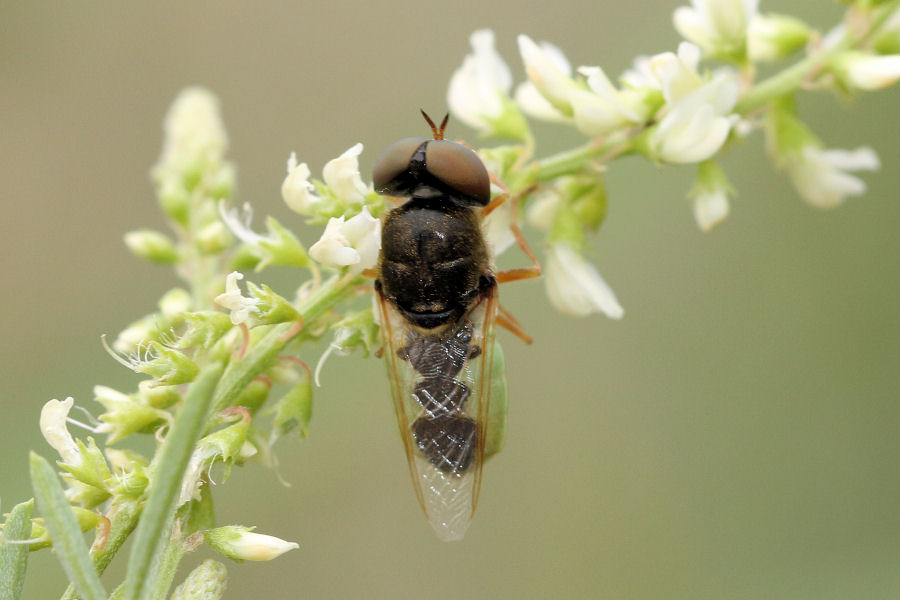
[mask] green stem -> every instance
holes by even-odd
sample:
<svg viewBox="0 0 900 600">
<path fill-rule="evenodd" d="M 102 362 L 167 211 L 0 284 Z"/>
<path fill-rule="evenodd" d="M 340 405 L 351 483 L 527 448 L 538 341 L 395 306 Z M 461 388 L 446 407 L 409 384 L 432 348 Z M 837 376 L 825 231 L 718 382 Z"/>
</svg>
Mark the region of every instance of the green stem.
<svg viewBox="0 0 900 600">
<path fill-rule="evenodd" d="M 275 325 L 258 341 L 244 357 L 230 364 L 216 389 L 213 402 L 212 415 L 230 406 L 247 384 L 271 366 L 290 341 L 302 331 L 294 321 Z M 362 283 L 362 277 L 347 275 L 340 278 L 335 278 L 328 281 L 301 302 L 298 311 L 304 324 L 310 324 L 319 318 L 350 293 L 354 287 Z"/>
<path fill-rule="evenodd" d="M 837 55 L 854 47 L 859 48 L 880 30 L 893 12 L 900 8 L 900 0 L 893 0 L 878 8 L 867 30 L 856 40 L 849 31 L 841 41 L 834 46 L 811 55 L 782 71 L 751 87 L 735 107 L 735 113 L 746 114 L 763 106 L 773 100 L 798 89 L 807 77 L 824 66 Z"/>
<path fill-rule="evenodd" d="M 779 97 L 798 89 L 809 75 L 827 63 L 833 56 L 846 49 L 847 45 L 843 42 L 834 47 L 810 56 L 750 88 L 734 109 L 736 113 L 746 114 L 758 108 Z"/>
<path fill-rule="evenodd" d="M 541 160 L 537 161 L 537 170 L 535 174 L 535 179 L 540 182 L 552 180 L 563 175 L 571 174 L 582 170 L 589 163 L 605 153 L 606 147 L 593 141 L 574 149 L 556 154 Z"/>
<path fill-rule="evenodd" d="M 93 562 L 98 574 L 102 574 L 136 526 L 141 512 L 140 505 L 135 501 L 127 501 L 115 505 L 110 515 L 110 530 L 105 544 L 102 549 L 95 551 L 92 547 L 91 551 Z M 77 592 L 74 586 L 70 584 L 60 600 L 76 600 Z"/>
<path fill-rule="evenodd" d="M 204 368 L 190 387 L 185 397 L 183 405 L 161 450 L 146 506 L 136 531 L 134 547 L 128 563 L 125 584 L 125 599 L 147 598 L 155 588 L 155 581 L 148 580 L 154 561 L 158 559 L 169 541 L 174 514 L 185 470 L 193 449 L 203 432 L 216 384 L 222 376 L 224 363 L 214 362 Z"/>
<path fill-rule="evenodd" d="M 179 564 L 186 552 L 184 543 L 182 539 L 180 523 L 180 518 L 179 522 L 174 529 L 179 533 L 172 535 L 156 566 L 155 587 L 146 597 L 153 599 L 162 598 L 166 598 L 175 576 Z"/>
</svg>

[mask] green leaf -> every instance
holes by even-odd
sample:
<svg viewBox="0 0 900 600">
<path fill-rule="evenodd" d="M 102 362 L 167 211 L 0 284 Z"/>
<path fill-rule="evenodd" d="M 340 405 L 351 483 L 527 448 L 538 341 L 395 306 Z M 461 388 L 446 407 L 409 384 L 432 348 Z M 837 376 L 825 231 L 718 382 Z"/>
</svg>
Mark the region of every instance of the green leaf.
<svg viewBox="0 0 900 600">
<path fill-rule="evenodd" d="M 224 370 L 224 364 L 216 362 L 204 368 L 188 390 L 182 407 L 160 453 L 159 465 L 154 475 L 148 500 L 135 535 L 135 542 L 129 559 L 124 587 L 126 598 L 145 598 L 154 588 L 153 581 L 148 581 L 155 557 L 162 555 L 169 538 L 171 525 L 184 473 L 194 446 L 202 434 L 215 388 Z"/>
<path fill-rule="evenodd" d="M 9 514 L 3 527 L 3 538 L 0 542 L 0 600 L 18 600 L 21 594 L 27 567 L 28 549 L 28 544 L 19 544 L 5 543 L 9 541 L 28 539 L 31 531 L 31 518 L 33 507 L 33 499 L 15 506 Z"/>
<path fill-rule="evenodd" d="M 107 596 L 89 554 L 89 550 L 77 521 L 66 498 L 59 478 L 51 465 L 42 457 L 32 452 L 30 458 L 31 479 L 39 513 L 43 515 L 57 557 L 70 581 L 75 585 L 83 600 L 105 600 Z"/>
</svg>

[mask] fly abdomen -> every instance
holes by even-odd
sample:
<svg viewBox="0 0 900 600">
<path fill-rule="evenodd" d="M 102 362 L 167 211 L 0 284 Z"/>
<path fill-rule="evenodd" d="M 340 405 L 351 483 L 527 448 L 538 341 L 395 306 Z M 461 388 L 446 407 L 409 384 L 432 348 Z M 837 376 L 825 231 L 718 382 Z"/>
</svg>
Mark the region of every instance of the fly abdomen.
<svg viewBox="0 0 900 600">
<path fill-rule="evenodd" d="M 476 450 L 478 426 L 475 420 L 462 415 L 445 415 L 432 418 L 422 416 L 413 423 L 412 432 L 418 447 L 428 461 L 442 472 L 462 474 L 469 468 Z"/>
<path fill-rule="evenodd" d="M 416 401 L 430 417 L 435 417 L 460 412 L 471 391 L 467 385 L 451 377 L 438 376 L 423 378 L 416 386 L 412 394 Z"/>
</svg>

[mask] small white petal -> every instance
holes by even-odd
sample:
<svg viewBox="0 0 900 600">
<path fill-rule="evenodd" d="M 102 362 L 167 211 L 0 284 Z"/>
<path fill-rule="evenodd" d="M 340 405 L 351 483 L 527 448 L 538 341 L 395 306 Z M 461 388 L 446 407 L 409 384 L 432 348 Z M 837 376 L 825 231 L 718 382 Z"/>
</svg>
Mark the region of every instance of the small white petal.
<svg viewBox="0 0 900 600">
<path fill-rule="evenodd" d="M 302 215 L 310 215 L 314 206 L 322 200 L 314 192 L 314 186 L 309 182 L 310 170 L 306 163 L 296 164 L 296 155 L 292 151 L 288 163 L 288 172 L 281 189 L 283 199 L 289 208 Z"/>
<path fill-rule="evenodd" d="M 712 156 L 724 143 L 732 126 L 740 119 L 737 115 L 726 116 L 734 106 L 738 93 L 738 84 L 729 71 L 719 75 L 712 81 L 685 96 L 671 106 L 670 111 L 651 134 L 651 146 L 660 158 L 670 163 L 686 163 L 699 162 Z"/>
<path fill-rule="evenodd" d="M 343 217 L 330 219 L 322 236 L 309 250 L 310 257 L 324 265 L 334 267 L 352 266 L 351 272 L 357 273 L 376 264 L 380 247 L 380 221 L 371 216 L 366 206 L 361 212 L 348 220 Z"/>
<path fill-rule="evenodd" d="M 554 106 L 565 110 L 569 109 L 568 93 L 577 86 L 570 76 L 571 72 L 571 67 L 563 52 L 553 45 L 543 41 L 540 46 L 526 35 L 520 34 L 518 38 L 519 49 L 529 78 L 541 94 Z"/>
<path fill-rule="evenodd" d="M 247 321 L 251 313 L 257 314 L 259 311 L 258 306 L 259 300 L 255 298 L 249 298 L 243 297 L 237 282 L 244 278 L 240 272 L 235 271 L 226 276 L 226 291 L 215 298 L 214 301 L 221 306 L 229 310 L 232 323 L 236 325 Z"/>
<path fill-rule="evenodd" d="M 871 147 L 861 147 L 854 150 L 830 149 L 822 150 L 819 154 L 824 162 L 835 168 L 843 170 L 863 170 L 872 171 L 880 169 L 880 161 L 876 152 Z"/>
<path fill-rule="evenodd" d="M 552 225 L 562 199 L 560 194 L 553 188 L 540 189 L 526 212 L 526 220 L 533 226 L 544 231 L 548 231 Z"/>
<path fill-rule="evenodd" d="M 337 197 L 349 203 L 363 204 L 367 189 L 360 176 L 358 158 L 363 150 L 363 144 L 357 143 L 338 157 L 328 162 L 323 169 L 323 178 L 325 182 Z"/>
<path fill-rule="evenodd" d="M 846 63 L 845 68 L 846 79 L 854 87 L 865 90 L 874 90 L 886 88 L 900 80 L 900 54 L 878 56 L 874 55 L 856 55 Z"/>
<path fill-rule="evenodd" d="M 586 316 L 595 312 L 602 312 L 612 319 L 620 319 L 624 312 L 613 292 L 597 271 L 594 266 L 567 244 L 555 244 L 550 249 L 546 257 L 545 281 L 549 299 L 556 309 L 571 316 Z"/>
<path fill-rule="evenodd" d="M 812 206 L 825 209 L 832 208 L 842 204 L 847 197 L 862 195 L 867 189 L 864 181 L 844 171 L 847 170 L 876 170 L 879 165 L 878 157 L 871 148 L 863 147 L 853 151 L 835 150 L 823 150 L 808 145 L 800 155 L 789 162 L 787 167 L 793 183 L 801 197 Z"/>
<path fill-rule="evenodd" d="M 65 464 L 76 467 L 81 465 L 82 459 L 78 446 L 67 429 L 66 420 L 74 402 L 73 397 L 67 397 L 63 402 L 53 399 L 44 404 L 40 418 L 40 429 L 45 439 L 57 452 Z"/>
<path fill-rule="evenodd" d="M 251 532 L 245 532 L 232 542 L 231 547 L 234 555 L 244 560 L 257 561 L 267 561 L 275 558 L 290 550 L 300 548 L 297 543 L 289 542 L 273 536 Z"/>
<path fill-rule="evenodd" d="M 491 248 L 493 256 L 498 256 L 515 243 L 515 237 L 512 232 L 511 228 L 512 216 L 512 201 L 507 201 L 490 213 L 482 222 L 482 227 L 489 247 Z"/>
<path fill-rule="evenodd" d="M 529 81 L 520 84 L 517 86 L 514 97 L 516 102 L 525 113 L 534 118 L 551 122 L 562 122 L 569 121 L 568 117 L 554 107 L 538 90 L 533 83 Z"/>
<path fill-rule="evenodd" d="M 474 128 L 484 130 L 489 129 L 488 119 L 497 118 L 502 114 L 503 106 L 502 97 L 508 93 L 512 85 L 512 76 L 508 67 L 494 47 L 494 32 L 488 29 L 476 31 L 469 37 L 473 52 L 464 58 L 462 66 L 454 72 L 449 85 L 447 98 L 448 106 L 453 115 Z"/>
<path fill-rule="evenodd" d="M 250 226 L 253 215 L 252 206 L 248 203 L 244 203 L 240 212 L 235 208 L 227 209 L 225 201 L 223 199 L 218 206 L 220 217 L 231 232 L 243 242 L 250 245 L 258 245 L 267 238 L 253 231 Z"/>
<path fill-rule="evenodd" d="M 701 194 L 695 197 L 693 207 L 695 220 L 700 229 L 705 232 L 709 231 L 721 222 L 728 216 L 730 208 L 727 194 L 723 191 L 718 191 L 713 193 Z"/>
</svg>

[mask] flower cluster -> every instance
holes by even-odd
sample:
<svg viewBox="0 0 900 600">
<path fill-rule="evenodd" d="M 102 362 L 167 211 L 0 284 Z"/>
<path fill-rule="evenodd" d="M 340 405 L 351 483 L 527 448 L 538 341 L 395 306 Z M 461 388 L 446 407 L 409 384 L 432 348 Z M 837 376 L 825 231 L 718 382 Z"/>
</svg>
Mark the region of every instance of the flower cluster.
<svg viewBox="0 0 900 600">
<path fill-rule="evenodd" d="M 378 352 L 378 312 L 372 310 L 371 277 L 381 250 L 381 217 L 388 207 L 359 171 L 360 143 L 323 165 L 321 180 L 291 153 L 280 193 L 291 211 L 324 230 L 308 251 L 291 229 L 269 216 L 263 234 L 253 230 L 250 204 L 233 206 L 235 167 L 227 160 L 228 138 L 213 93 L 190 87 L 177 97 L 164 120 L 164 147 L 152 174 L 158 200 L 173 233 L 142 229 L 125 234 L 125 244 L 137 257 L 172 266 L 184 283 L 162 294 L 155 311 L 126 326 L 107 349 L 120 363 L 145 377 L 131 393 L 96 385 L 97 419 L 71 398 L 46 402 L 40 417 L 41 432 L 59 457 L 60 477 L 45 459 L 33 454 L 31 463 L 36 502 L 17 505 L 4 522 L 3 536 L 33 550 L 55 545 L 67 571 L 84 587 L 66 593 L 104 597 L 98 575 L 135 530 L 123 595 L 130 598 L 146 587 L 165 596 L 182 556 L 202 542 L 232 560 L 268 560 L 298 546 L 239 525 L 218 525 L 212 507 L 212 486 L 227 480 L 232 468 L 253 461 L 276 468 L 275 441 L 292 432 L 309 435 L 314 388 L 328 355 Z M 727 217 L 736 191 L 717 160 L 724 152 L 758 129 L 765 132 L 769 156 L 809 205 L 829 209 L 865 192 L 865 182 L 852 172 L 879 169 L 878 155 L 866 145 L 852 150 L 829 149 L 799 117 L 795 97 L 802 89 L 825 90 L 844 96 L 883 88 L 900 80 L 900 0 L 850 0 L 844 23 L 826 34 L 791 16 L 760 12 L 758 0 L 693 0 L 673 13 L 674 28 L 686 39 L 671 51 L 640 57 L 616 79 L 598 65 L 572 66 L 560 47 L 522 35 L 517 40 L 526 75 L 517 86 L 488 29 L 474 32 L 470 39 L 472 50 L 450 80 L 446 101 L 455 117 L 481 133 L 510 142 L 477 150 L 492 176 L 494 194 L 511 197 L 484 220 L 482 229 L 495 256 L 520 241 L 519 216 L 542 237 L 544 279 L 550 304 L 572 317 L 600 313 L 617 320 L 625 313 L 614 292 L 588 258 L 591 238 L 604 223 L 609 199 L 604 176 L 614 159 L 630 153 L 671 169 L 694 164 L 697 178 L 687 194 L 698 226 L 707 232 Z M 539 159 L 529 118 L 570 126 L 586 138 L 582 146 Z M 199 590 L 222 594 L 225 567 L 209 560 L 193 571 L 172 598 L 191 597 Z M 239 282 L 272 266 L 296 269 L 302 284 L 284 296 L 263 283 Z M 314 371 L 298 356 L 305 343 L 318 341 L 328 334 L 333 338 Z M 798 62 L 757 82 L 757 64 L 796 57 Z M 92 437 L 77 439 L 68 431 L 71 424 L 106 437 L 103 449 Z M 152 456 L 119 445 L 147 435 Z M 80 532 L 95 530 L 95 542 L 88 550 Z M 76 408 L 86 413 L 86 424 L 71 417 Z"/>
<path fill-rule="evenodd" d="M 508 138 L 518 145 L 480 151 L 488 159 L 501 152 L 500 169 L 516 191 L 540 183 L 528 220 L 547 232 L 545 258 L 547 292 L 554 307 L 577 316 L 599 311 L 618 319 L 622 311 L 612 292 L 585 257 L 586 234 L 600 227 L 596 211 L 583 211 L 587 188 L 606 199 L 603 178 L 606 163 L 624 154 L 640 154 L 658 165 L 696 165 L 696 183 L 686 194 L 692 201 L 696 224 L 706 232 L 727 218 L 736 191 L 716 160 L 729 147 L 757 129 L 765 129 L 770 154 L 776 167 L 786 170 L 800 197 L 815 207 L 829 208 L 865 191 L 865 183 L 847 171 L 878 169 L 878 156 L 867 146 L 854 151 L 828 150 L 797 117 L 793 96 L 803 87 L 832 90 L 841 94 L 884 88 L 900 78 L 900 10 L 894 3 L 853 2 L 847 13 L 847 23 L 824 36 L 799 19 L 786 15 L 760 12 L 758 0 L 695 0 L 673 11 L 674 28 L 686 39 L 673 51 L 635 58 L 633 66 L 614 80 L 599 65 L 573 67 L 559 47 L 520 34 L 518 46 L 527 79 L 515 86 L 509 67 L 497 51 L 491 30 L 476 31 L 470 38 L 472 50 L 452 77 L 446 99 L 453 115 L 485 136 Z M 584 147 L 545 159 L 533 160 L 534 142 L 527 117 L 571 126 L 590 139 Z M 765 81 L 755 82 L 755 63 L 782 61 L 801 52 L 806 46 L 808 55 L 801 63 Z"/>
</svg>

